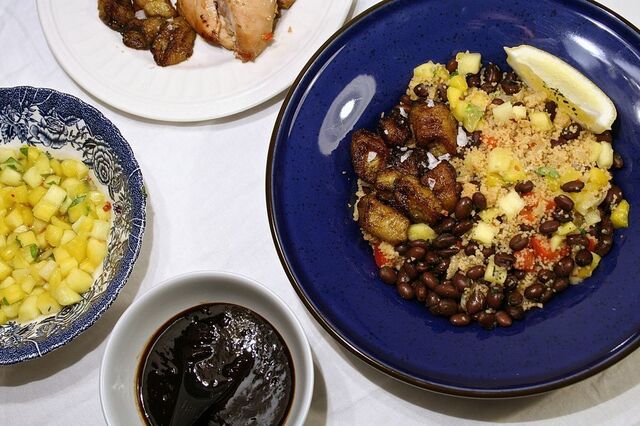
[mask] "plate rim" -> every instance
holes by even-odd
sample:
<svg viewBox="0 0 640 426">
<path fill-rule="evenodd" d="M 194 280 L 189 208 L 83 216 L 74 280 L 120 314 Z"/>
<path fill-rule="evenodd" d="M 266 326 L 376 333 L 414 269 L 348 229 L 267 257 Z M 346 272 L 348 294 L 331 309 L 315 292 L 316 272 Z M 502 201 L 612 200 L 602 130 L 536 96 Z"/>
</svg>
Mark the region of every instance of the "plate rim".
<svg viewBox="0 0 640 426">
<path fill-rule="evenodd" d="M 282 123 L 301 82 L 307 76 L 310 69 L 329 46 L 364 19 L 379 9 L 386 7 L 399 0 L 383 0 L 366 9 L 346 23 L 327 40 L 313 55 L 302 69 L 290 87 L 277 116 L 272 133 L 268 152 L 265 183 L 267 215 L 273 242 L 281 264 L 290 282 L 299 298 L 312 316 L 330 336 L 357 358 L 381 372 L 395 379 L 418 388 L 442 394 L 473 399 L 506 399 L 532 396 L 558 389 L 574 384 L 590 377 L 617 363 L 640 347 L 640 332 L 626 340 L 617 347 L 621 349 L 585 368 L 558 379 L 537 384 L 523 385 L 516 388 L 488 389 L 447 385 L 417 378 L 409 374 L 400 372 L 386 365 L 360 349 L 330 323 L 308 298 L 289 264 L 281 241 L 275 213 L 273 183 L 273 161 L 278 138 L 281 132 Z M 632 31 L 640 38 L 640 29 L 617 12 L 595 0 L 570 0 L 574 4 L 590 5 L 618 20 Z"/>
<path fill-rule="evenodd" d="M 61 60 L 66 56 L 65 49 L 54 41 L 63 39 L 45 30 L 54 21 L 51 16 L 44 13 L 44 8 L 50 8 L 52 0 L 37 0 L 36 3 L 39 22 L 48 47 L 56 62 L 69 78 L 80 88 L 96 100 L 111 108 L 137 117 L 165 123 L 194 123 L 230 117 L 263 104 L 284 92 L 290 87 L 294 80 L 295 74 L 281 80 L 279 85 L 269 84 L 270 89 L 249 98 L 245 101 L 231 107 L 221 107 L 219 102 L 216 108 L 203 109 L 200 113 L 194 114 L 194 111 L 183 115 L 168 111 L 139 108 L 126 102 L 119 101 L 117 95 L 115 98 L 107 94 L 111 88 L 80 68 L 72 66 L 78 62 L 74 57 L 70 57 L 71 61 Z M 344 23 L 349 14 L 354 0 L 341 0 L 336 3 L 345 6 L 341 13 L 337 14 L 339 18 L 334 23 L 335 28 L 339 29 Z M 173 102 L 165 105 L 171 105 L 172 110 L 176 110 L 176 106 Z M 207 102 L 199 105 L 211 105 L 215 102 Z M 45 24 L 47 19 L 52 22 Z M 314 49 L 308 49 L 309 54 Z"/>
</svg>

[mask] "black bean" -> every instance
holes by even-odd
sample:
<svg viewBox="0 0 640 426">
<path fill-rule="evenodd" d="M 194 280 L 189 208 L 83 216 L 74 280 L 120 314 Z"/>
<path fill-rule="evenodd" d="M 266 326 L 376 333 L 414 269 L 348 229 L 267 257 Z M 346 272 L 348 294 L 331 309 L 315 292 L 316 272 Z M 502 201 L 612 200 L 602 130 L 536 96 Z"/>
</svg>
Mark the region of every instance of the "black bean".
<svg viewBox="0 0 640 426">
<path fill-rule="evenodd" d="M 469 298 L 466 303 L 466 309 L 468 314 L 473 315 L 479 312 L 484 308 L 485 298 L 483 294 L 477 291 L 475 291 Z"/>
<path fill-rule="evenodd" d="M 510 274 L 506 277 L 505 281 L 503 284 L 504 289 L 509 291 L 513 290 L 517 287 L 518 283 L 518 279 L 516 275 L 515 274 L 519 271 L 515 271 L 514 274 Z M 520 271 L 523 272 L 525 271 Z"/>
<path fill-rule="evenodd" d="M 567 144 L 567 140 L 561 137 L 557 138 L 559 139 L 551 139 L 550 143 L 551 147 L 555 147 L 562 146 L 566 144 Z"/>
<path fill-rule="evenodd" d="M 415 291 L 413 287 L 408 283 L 402 283 L 397 285 L 397 290 L 399 294 L 403 299 L 410 300 L 414 298 L 415 296 Z"/>
<path fill-rule="evenodd" d="M 429 265 L 436 265 L 441 260 L 437 253 L 433 251 L 429 251 L 425 254 L 424 258 L 424 262 Z"/>
<path fill-rule="evenodd" d="M 501 86 L 503 90 L 506 94 L 511 95 L 518 93 L 521 89 L 521 85 L 516 81 L 512 80 L 504 80 L 501 82 Z"/>
<path fill-rule="evenodd" d="M 425 84 L 421 83 L 414 87 L 414 92 L 418 97 L 422 97 L 423 98 L 428 97 L 429 93 L 428 87 Z"/>
<path fill-rule="evenodd" d="M 483 74 L 484 80 L 493 83 L 499 83 L 502 79 L 502 73 L 499 67 L 493 63 L 489 63 L 484 69 Z"/>
<path fill-rule="evenodd" d="M 613 235 L 614 231 L 614 227 L 612 222 L 609 216 L 603 215 L 601 221 L 598 225 L 599 234 L 602 235 Z"/>
<path fill-rule="evenodd" d="M 613 141 L 612 135 L 611 131 L 608 130 L 600 134 L 596 135 L 596 140 L 599 142 L 605 142 L 612 143 Z"/>
<path fill-rule="evenodd" d="M 516 306 L 521 305 L 524 299 L 521 293 L 517 291 L 512 291 L 514 292 L 509 293 L 507 297 L 507 303 L 512 306 Z"/>
<path fill-rule="evenodd" d="M 447 101 L 447 87 L 443 84 L 439 84 L 436 89 L 436 101 L 443 102 L 443 103 Z"/>
<path fill-rule="evenodd" d="M 520 224 L 519 228 L 520 228 L 521 231 L 526 232 L 532 231 L 535 229 L 531 226 L 526 224 Z"/>
<path fill-rule="evenodd" d="M 418 301 L 422 303 L 426 301 L 428 290 L 425 285 L 417 281 L 414 285 L 415 296 Z"/>
<path fill-rule="evenodd" d="M 438 295 L 442 297 L 453 298 L 459 297 L 459 293 L 458 291 L 453 285 L 449 284 L 445 284 L 443 283 L 436 287 L 434 290 Z"/>
<path fill-rule="evenodd" d="M 432 290 L 436 288 L 439 284 L 439 280 L 436 276 L 436 275 L 431 272 L 424 272 L 421 276 L 420 281 L 427 287 Z"/>
<path fill-rule="evenodd" d="M 412 247 L 420 247 L 426 250 L 429 248 L 429 244 L 427 241 L 420 239 L 416 240 L 414 240 L 409 242 L 409 245 Z"/>
<path fill-rule="evenodd" d="M 458 305 L 456 301 L 452 299 L 442 299 L 437 306 L 439 314 L 446 317 L 450 317 L 456 314 Z"/>
<path fill-rule="evenodd" d="M 521 81 L 520 80 L 519 77 L 515 72 L 511 71 L 512 72 L 505 72 L 503 79 L 510 80 L 517 82 Z"/>
<path fill-rule="evenodd" d="M 415 266 L 410 263 L 405 262 L 401 267 L 401 271 L 404 271 L 411 280 L 417 279 L 418 275 L 418 274 L 415 268 Z"/>
<path fill-rule="evenodd" d="M 553 101 L 546 101 L 545 104 L 544 109 L 549 115 L 552 122 L 554 121 L 557 113 L 557 104 Z"/>
<path fill-rule="evenodd" d="M 429 291 L 427 295 L 426 304 L 429 307 L 437 306 L 439 303 L 441 299 L 435 292 L 431 291 Z"/>
<path fill-rule="evenodd" d="M 590 265 L 592 263 L 593 259 L 592 253 L 587 249 L 582 248 L 578 251 L 575 256 L 575 261 L 577 265 L 582 267 Z"/>
<path fill-rule="evenodd" d="M 589 245 L 589 240 L 586 236 L 579 234 L 571 234 L 566 236 L 566 242 L 571 246 L 577 246 L 588 247 Z"/>
<path fill-rule="evenodd" d="M 472 200 L 468 197 L 462 197 L 457 203 L 455 207 L 455 215 L 458 220 L 466 219 L 470 217 L 472 210 Z"/>
<path fill-rule="evenodd" d="M 573 218 L 572 214 L 571 213 L 558 208 L 556 208 L 552 213 L 553 218 L 561 223 L 565 223 L 570 222 Z"/>
<path fill-rule="evenodd" d="M 482 133 L 483 132 L 478 130 L 471 133 L 471 143 L 474 147 L 475 146 L 479 145 L 481 139 Z"/>
<path fill-rule="evenodd" d="M 465 247 L 464 251 L 467 256 L 471 256 L 475 255 L 476 251 L 478 248 L 478 244 L 472 241 Z"/>
<path fill-rule="evenodd" d="M 499 326 L 504 327 L 510 327 L 512 324 L 512 319 L 510 315 L 507 312 L 503 311 L 497 311 L 495 315 L 496 321 Z"/>
<path fill-rule="evenodd" d="M 524 309 L 520 306 L 508 306 L 505 310 L 509 315 L 512 319 L 519 320 L 523 319 L 524 317 Z"/>
<path fill-rule="evenodd" d="M 481 312 L 478 317 L 478 323 L 485 329 L 490 330 L 494 328 L 496 324 L 496 319 L 495 314 L 491 313 L 483 312 Z"/>
<path fill-rule="evenodd" d="M 533 182 L 529 180 L 526 181 L 517 183 L 514 188 L 517 192 L 521 194 L 525 194 L 530 192 L 533 190 L 534 186 Z"/>
<path fill-rule="evenodd" d="M 444 249 L 450 247 L 456 243 L 457 242 L 457 238 L 453 235 L 445 233 L 439 235 L 433 240 L 432 244 L 434 248 L 440 249 Z"/>
<path fill-rule="evenodd" d="M 479 210 L 483 210 L 487 208 L 487 200 L 485 196 L 485 195 L 478 191 L 479 192 L 475 192 L 472 196 L 472 201 L 475 207 Z"/>
<path fill-rule="evenodd" d="M 525 278 L 526 276 L 526 271 L 522 270 L 515 270 L 513 273 L 516 279 L 521 280 Z M 509 277 L 510 276 L 506 277 L 509 278 Z"/>
<path fill-rule="evenodd" d="M 412 247 L 406 252 L 406 256 L 414 259 L 419 260 L 423 259 L 426 253 L 426 251 L 423 247 L 415 246 L 417 247 Z"/>
<path fill-rule="evenodd" d="M 574 205 L 574 203 L 572 199 L 565 195 L 559 195 L 554 198 L 554 201 L 557 207 L 567 212 L 569 212 L 573 209 Z"/>
<path fill-rule="evenodd" d="M 459 313 L 450 317 L 450 323 L 455 326 L 467 326 L 471 321 L 471 317 L 468 315 L 464 313 Z"/>
<path fill-rule="evenodd" d="M 411 279 L 408 275 L 404 269 L 400 269 L 400 270 L 397 275 L 396 281 L 396 285 L 407 284 L 411 281 Z"/>
<path fill-rule="evenodd" d="M 602 235 L 596 244 L 594 251 L 597 254 L 602 257 L 606 255 L 611 249 L 613 244 L 613 237 L 610 235 Z"/>
<path fill-rule="evenodd" d="M 569 256 L 565 256 L 556 262 L 554 266 L 554 273 L 559 277 L 568 277 L 571 273 L 575 265 L 573 259 Z"/>
<path fill-rule="evenodd" d="M 527 299 L 537 301 L 541 297 L 545 290 L 544 286 L 541 284 L 537 283 L 529 286 L 525 289 L 524 294 Z"/>
<path fill-rule="evenodd" d="M 624 166 L 624 161 L 622 157 L 619 153 L 615 152 L 614 155 L 613 159 L 613 163 L 612 167 L 615 169 L 622 169 Z"/>
<path fill-rule="evenodd" d="M 393 268 L 386 266 L 382 266 L 384 267 L 380 268 L 379 273 L 380 277 L 384 283 L 389 284 L 395 284 L 397 279 L 397 273 Z"/>
<path fill-rule="evenodd" d="M 548 288 L 549 289 L 546 289 L 540 297 L 539 299 L 542 304 L 547 303 L 555 294 L 555 293 L 552 289 Z"/>
<path fill-rule="evenodd" d="M 444 258 L 448 258 L 453 256 L 459 252 L 460 250 L 457 246 L 453 246 L 445 249 L 438 250 L 438 254 L 442 257 Z"/>
<path fill-rule="evenodd" d="M 570 283 L 568 279 L 566 278 L 556 278 L 553 282 L 552 287 L 553 291 L 559 293 L 567 289 Z"/>
<path fill-rule="evenodd" d="M 485 82 L 480 86 L 481 90 L 485 91 L 488 94 L 494 93 L 498 88 L 498 85 L 494 83 Z"/>
<path fill-rule="evenodd" d="M 511 238 L 511 239 L 509 243 L 509 247 L 514 251 L 519 251 L 525 248 L 529 245 L 529 238 L 526 236 L 522 234 L 518 234 Z"/>
<path fill-rule="evenodd" d="M 539 227 L 539 232 L 543 234 L 544 235 L 548 235 L 552 234 L 556 231 L 557 231 L 560 225 L 560 222 L 556 220 L 550 220 L 543 222 Z"/>
<path fill-rule="evenodd" d="M 466 272 L 467 277 L 471 278 L 469 279 L 477 280 L 483 277 L 485 273 L 485 267 L 482 265 L 477 265 L 470 267 Z"/>
<path fill-rule="evenodd" d="M 577 123 L 571 123 L 563 129 L 561 133 L 561 137 L 566 140 L 570 141 L 578 138 L 580 134 L 583 129 L 581 125 Z"/>
<path fill-rule="evenodd" d="M 612 185 L 608 191 L 602 204 L 609 210 L 612 206 L 618 202 L 623 199 L 623 195 L 622 191 L 620 187 L 616 185 Z"/>
<path fill-rule="evenodd" d="M 585 186 L 584 182 L 583 182 L 579 180 L 575 180 L 564 183 L 562 186 L 561 184 L 561 189 L 565 192 L 572 193 L 576 192 L 580 192 L 584 187 Z"/>
<path fill-rule="evenodd" d="M 491 103 L 494 105 L 498 106 L 504 104 L 504 100 L 503 100 L 500 98 L 494 98 Z"/>
<path fill-rule="evenodd" d="M 394 248 L 400 255 L 405 255 L 409 249 L 410 247 L 410 245 L 406 243 L 402 243 Z"/>
<path fill-rule="evenodd" d="M 439 234 L 447 233 L 451 231 L 456 224 L 457 222 L 452 218 L 447 217 L 438 223 L 435 228 L 435 231 Z"/>
<path fill-rule="evenodd" d="M 473 228 L 474 224 L 475 223 L 471 220 L 467 219 L 468 220 L 463 220 L 456 225 L 452 230 L 453 235 L 460 237 L 468 232 Z"/>
<path fill-rule="evenodd" d="M 494 257 L 494 261 L 496 265 L 502 267 L 506 268 L 510 268 L 516 261 L 516 257 L 512 255 L 507 253 L 497 253 Z"/>
<path fill-rule="evenodd" d="M 491 288 L 486 298 L 487 306 L 494 309 L 499 309 L 501 306 L 504 299 L 504 295 L 501 289 L 497 288 Z"/>
<path fill-rule="evenodd" d="M 541 269 L 538 273 L 537 279 L 540 283 L 545 284 L 551 281 L 555 276 L 554 272 L 551 271 L 546 269 Z"/>
<path fill-rule="evenodd" d="M 459 293 L 462 293 L 470 284 L 470 279 L 462 273 L 460 272 L 456 272 L 452 278 L 451 283 L 452 281 L 452 285 L 456 288 Z"/>
<path fill-rule="evenodd" d="M 456 59 L 454 58 L 453 58 L 447 62 L 446 67 L 447 71 L 450 73 L 452 73 L 456 71 L 458 67 L 458 63 Z"/>
<path fill-rule="evenodd" d="M 467 85 L 470 87 L 480 87 L 481 83 L 481 78 L 479 73 L 475 74 L 471 74 L 466 77 Z"/>
<path fill-rule="evenodd" d="M 488 247 L 483 246 L 481 249 L 481 251 L 484 257 L 487 258 L 494 254 L 495 252 L 495 247 L 492 246 Z"/>
<path fill-rule="evenodd" d="M 416 271 L 420 274 L 424 273 L 424 272 L 428 271 L 429 267 L 429 266 L 426 262 L 422 261 L 417 261 L 415 264 Z"/>
</svg>

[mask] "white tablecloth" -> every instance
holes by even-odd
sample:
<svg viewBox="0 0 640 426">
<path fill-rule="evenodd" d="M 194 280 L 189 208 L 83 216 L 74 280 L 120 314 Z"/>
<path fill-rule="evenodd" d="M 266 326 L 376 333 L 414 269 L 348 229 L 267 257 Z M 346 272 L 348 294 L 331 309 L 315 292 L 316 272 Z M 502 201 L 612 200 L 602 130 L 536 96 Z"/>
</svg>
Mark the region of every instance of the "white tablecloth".
<svg viewBox="0 0 640 426">
<path fill-rule="evenodd" d="M 97 106 L 122 132 L 131 145 L 145 176 L 149 197 L 147 230 L 141 255 L 131 279 L 111 309 L 90 329 L 70 344 L 38 360 L 14 366 L 0 367 L 0 425 L 104 425 L 98 392 L 99 369 L 106 341 L 117 320 L 132 300 L 160 282 L 177 274 L 194 270 L 217 269 L 241 273 L 258 280 L 277 292 L 295 311 L 309 338 L 315 359 L 316 383 L 308 425 L 431 424 L 472 424 L 484 422 L 537 422 L 556 425 L 597 424 L 640 424 L 640 350 L 609 369 L 576 385 L 540 396 L 508 401 L 475 401 L 444 396 L 420 390 L 392 379 L 363 363 L 340 346 L 313 320 L 295 294 L 283 271 L 273 246 L 267 219 L 265 197 L 265 165 L 271 131 L 284 96 L 280 95 L 263 105 L 231 118 L 190 125 L 163 124 L 139 119 L 112 109 L 83 92 L 60 68 L 51 54 L 41 30 L 34 0 L 1 0 L 0 5 L 0 86 L 27 85 L 49 87 L 75 95 Z M 640 3 L 636 0 L 602 0 L 604 4 L 619 12 L 636 25 L 640 25 Z M 357 0 L 351 17 L 374 4 L 376 0 Z"/>
</svg>

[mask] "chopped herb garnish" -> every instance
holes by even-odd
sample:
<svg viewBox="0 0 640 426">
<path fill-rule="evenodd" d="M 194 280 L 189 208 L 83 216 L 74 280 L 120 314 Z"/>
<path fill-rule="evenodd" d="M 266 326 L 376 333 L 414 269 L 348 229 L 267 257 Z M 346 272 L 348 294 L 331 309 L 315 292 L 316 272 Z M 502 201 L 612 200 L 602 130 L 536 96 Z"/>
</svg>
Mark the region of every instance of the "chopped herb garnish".
<svg viewBox="0 0 640 426">
<path fill-rule="evenodd" d="M 38 248 L 36 244 L 31 244 L 30 247 L 30 251 L 32 258 L 36 259 L 38 252 Z"/>
<path fill-rule="evenodd" d="M 543 167 L 541 167 L 536 170 L 536 174 L 540 176 L 548 176 L 555 179 L 559 178 L 559 174 L 557 170 L 553 168 Z"/>
<path fill-rule="evenodd" d="M 9 306 L 7 305 L 11 305 L 10 304 L 5 296 L 4 298 L 3 296 L 2 301 L 3 304 Z"/>
<path fill-rule="evenodd" d="M 23 156 L 27 157 L 28 155 L 28 147 L 22 147 L 21 146 L 20 151 L 23 155 Z"/>
<path fill-rule="evenodd" d="M 459 75 L 458 71 L 455 71 L 451 73 L 450 74 L 451 77 L 455 77 L 455 76 Z"/>
<path fill-rule="evenodd" d="M 77 197 L 72 201 L 72 202 L 69 207 L 70 208 L 83 202 L 86 197 L 86 195 L 81 196 Z"/>
</svg>

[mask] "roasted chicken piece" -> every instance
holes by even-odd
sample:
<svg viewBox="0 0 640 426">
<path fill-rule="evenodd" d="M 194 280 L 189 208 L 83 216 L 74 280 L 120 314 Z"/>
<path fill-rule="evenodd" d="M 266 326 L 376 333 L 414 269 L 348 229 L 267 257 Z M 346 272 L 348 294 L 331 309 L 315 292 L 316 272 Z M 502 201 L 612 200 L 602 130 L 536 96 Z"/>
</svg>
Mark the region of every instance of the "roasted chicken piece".
<svg viewBox="0 0 640 426">
<path fill-rule="evenodd" d="M 435 195 L 429 188 L 422 185 L 416 177 L 410 176 L 403 176 L 395 182 L 395 186 L 393 194 L 397 204 L 407 213 L 414 222 L 419 223 L 435 224 L 442 217 L 443 206 Z"/>
<path fill-rule="evenodd" d="M 276 0 L 178 0 L 177 4 L 179 12 L 202 37 L 211 42 L 222 46 L 235 52 L 237 57 L 244 62 L 253 60 L 268 46 L 272 39 L 278 6 Z"/>
<path fill-rule="evenodd" d="M 437 156 L 447 153 L 454 155 L 457 153 L 457 124 L 455 119 L 447 107 L 443 104 L 437 104 L 431 107 L 425 104 L 418 103 L 412 107 L 409 116 L 410 123 L 415 139 L 416 145 L 428 149 Z"/>
<path fill-rule="evenodd" d="M 122 33 L 123 39 L 123 43 L 128 47 L 141 50 L 148 50 L 157 36 L 164 21 L 164 19 L 155 17 L 157 18 L 135 19 L 129 21 Z"/>
<path fill-rule="evenodd" d="M 135 12 L 131 0 L 98 0 L 98 10 L 100 19 L 108 26 L 112 29 L 119 32 L 123 30 L 130 21 L 135 18 Z"/>
<path fill-rule="evenodd" d="M 154 17 L 159 17 L 167 19 L 177 17 L 178 15 L 177 11 L 173 6 L 170 0 L 134 0 L 135 6 L 144 11 L 145 15 L 149 18 Z"/>
<path fill-rule="evenodd" d="M 152 44 L 151 49 L 155 62 L 161 66 L 167 66 L 179 63 L 187 59 L 192 55 L 196 34 L 184 18 L 178 17 L 171 20 L 164 21 L 157 36 Z"/>
<path fill-rule="evenodd" d="M 447 161 L 442 161 L 434 168 L 426 173 L 421 180 L 422 184 L 431 188 L 445 209 L 450 213 L 454 210 L 460 195 L 456 179 L 457 173 L 454 167 Z"/>
<path fill-rule="evenodd" d="M 386 167 L 389 155 L 389 150 L 380 136 L 365 129 L 361 129 L 354 132 L 352 137 L 351 152 L 353 166 L 357 176 L 366 182 L 373 184 L 375 182 L 377 174 Z"/>
<path fill-rule="evenodd" d="M 373 194 L 369 194 L 360 199 L 357 206 L 358 210 L 359 223 L 362 229 L 374 236 L 393 245 L 396 245 L 407 240 L 407 234 L 410 222 L 402 213 L 376 199 Z"/>
<path fill-rule="evenodd" d="M 379 132 L 387 144 L 392 145 L 404 145 L 407 140 L 411 137 L 411 132 L 405 120 L 390 115 L 386 115 L 379 120 L 378 126 Z"/>
</svg>

